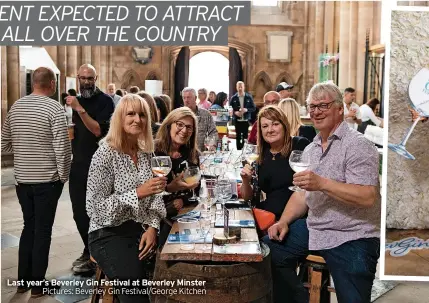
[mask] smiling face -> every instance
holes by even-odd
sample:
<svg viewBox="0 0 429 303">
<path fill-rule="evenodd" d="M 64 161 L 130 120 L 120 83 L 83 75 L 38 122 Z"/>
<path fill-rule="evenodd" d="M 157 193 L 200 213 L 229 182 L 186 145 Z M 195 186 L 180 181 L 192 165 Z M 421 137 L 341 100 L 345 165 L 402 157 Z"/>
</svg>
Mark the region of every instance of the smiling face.
<svg viewBox="0 0 429 303">
<path fill-rule="evenodd" d="M 195 127 L 194 126 L 194 121 L 191 117 L 187 116 L 189 117 L 184 117 L 178 120 L 171 124 L 170 135 L 173 144 L 176 144 L 180 146 L 185 145 L 190 139 L 193 133 Z"/>
<path fill-rule="evenodd" d="M 283 140 L 285 131 L 283 125 L 279 122 L 281 121 L 273 121 L 268 119 L 264 117 L 262 117 L 260 121 L 261 123 L 262 138 L 269 144 L 277 143 Z"/>
<path fill-rule="evenodd" d="M 134 108 L 130 105 L 128 105 L 125 112 L 125 116 L 123 122 L 123 127 L 124 131 L 127 135 L 134 136 L 138 136 L 144 132 L 145 130 L 146 120 L 146 116 L 143 111 L 143 108 Z"/>
<path fill-rule="evenodd" d="M 337 125 L 343 121 L 343 114 L 344 110 L 342 106 L 332 100 L 327 96 L 318 100 L 310 100 L 309 106 L 310 116 L 315 128 L 322 132 L 326 132 L 330 133 Z"/>
</svg>

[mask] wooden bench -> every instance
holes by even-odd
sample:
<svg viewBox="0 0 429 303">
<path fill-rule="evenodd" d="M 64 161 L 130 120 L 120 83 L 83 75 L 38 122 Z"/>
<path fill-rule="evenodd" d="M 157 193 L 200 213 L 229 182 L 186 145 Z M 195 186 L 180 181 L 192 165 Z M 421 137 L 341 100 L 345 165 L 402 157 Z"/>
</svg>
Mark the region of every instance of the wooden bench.
<svg viewBox="0 0 429 303">
<path fill-rule="evenodd" d="M 107 278 L 101 269 L 98 265 L 95 259 L 91 256 L 90 255 L 90 260 L 96 264 L 96 272 L 95 277 L 94 290 L 93 294 L 91 298 L 91 303 L 98 303 L 101 298 L 103 303 L 112 303 L 114 302 L 114 298 L 112 289 L 112 286 L 101 286 L 101 282 L 102 278 L 107 280 Z"/>
<path fill-rule="evenodd" d="M 315 255 L 309 255 L 306 259 L 304 264 L 304 268 L 307 268 L 307 281 L 304 282 L 304 286 L 309 289 L 309 303 L 330 303 L 330 294 L 331 292 L 335 293 L 335 289 L 330 284 L 330 275 L 329 270 L 323 257 Z"/>
</svg>

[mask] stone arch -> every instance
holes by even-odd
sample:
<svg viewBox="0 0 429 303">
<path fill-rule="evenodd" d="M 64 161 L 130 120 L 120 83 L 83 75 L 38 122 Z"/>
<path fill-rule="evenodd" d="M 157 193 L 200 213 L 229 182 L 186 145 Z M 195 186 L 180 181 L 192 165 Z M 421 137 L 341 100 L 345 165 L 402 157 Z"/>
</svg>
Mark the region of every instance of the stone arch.
<svg viewBox="0 0 429 303">
<path fill-rule="evenodd" d="M 276 79 L 276 81 L 274 85 L 277 86 L 279 83 L 284 82 L 289 83 L 287 84 L 295 85 L 295 84 L 292 77 L 288 72 L 284 71 L 285 72 L 280 73 Z M 274 90 L 277 87 L 273 87 Z"/>
<path fill-rule="evenodd" d="M 126 71 L 122 77 L 121 88 L 123 89 L 127 89 L 131 86 L 138 86 L 141 90 L 144 86 L 144 84 L 139 74 L 133 69 L 130 69 Z"/>
<path fill-rule="evenodd" d="M 146 76 L 145 80 L 160 80 L 160 78 L 161 78 L 159 74 L 156 70 L 151 70 L 153 71 L 149 71 Z"/>
<path fill-rule="evenodd" d="M 258 106 L 263 104 L 263 97 L 266 92 L 271 90 L 273 85 L 271 80 L 267 73 L 264 71 L 260 71 L 255 75 L 253 83 L 254 99 L 255 102 Z"/>
</svg>

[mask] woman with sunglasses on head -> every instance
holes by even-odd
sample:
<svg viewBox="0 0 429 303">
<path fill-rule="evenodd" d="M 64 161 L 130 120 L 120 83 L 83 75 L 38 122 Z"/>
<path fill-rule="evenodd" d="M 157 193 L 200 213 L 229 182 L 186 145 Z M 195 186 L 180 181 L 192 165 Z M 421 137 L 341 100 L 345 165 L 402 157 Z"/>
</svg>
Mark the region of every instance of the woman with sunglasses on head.
<svg viewBox="0 0 429 303">
<path fill-rule="evenodd" d="M 162 198 L 154 195 L 163 191 L 166 184 L 166 177 L 153 177 L 151 166 L 151 159 L 154 148 L 150 125 L 151 121 L 148 106 L 144 99 L 134 94 L 128 94 L 120 100 L 112 116 L 108 134 L 101 142 L 91 161 L 87 183 L 86 208 L 90 220 L 89 233 L 89 249 L 92 256 L 106 275 L 110 280 L 131 281 L 146 279 L 149 271 L 146 262 L 141 262 L 151 257 L 156 251 L 157 233 L 160 227 L 161 220 L 165 217 L 166 211 Z M 120 302 L 150 302 L 147 294 L 130 295 L 123 291 L 118 294 Z"/>
<path fill-rule="evenodd" d="M 160 245 L 164 244 L 167 238 L 171 228 L 171 218 L 177 215 L 179 210 L 190 202 L 189 199 L 192 195 L 192 190 L 198 186 L 199 182 L 193 184 L 189 184 L 183 181 L 183 173 L 186 167 L 199 167 L 199 151 L 196 144 L 197 126 L 197 119 L 194 113 L 188 107 L 182 107 L 172 111 L 165 119 L 161 125 L 158 131 L 155 142 L 155 152 L 157 156 L 170 156 L 172 163 L 172 167 L 171 171 L 167 177 L 167 182 L 166 191 L 172 194 L 164 196 L 164 201 L 167 211 L 167 220 L 162 225 L 160 235 Z"/>
<path fill-rule="evenodd" d="M 257 173 L 256 180 L 258 186 L 266 195 L 266 199 L 256 204 L 255 207 L 273 213 L 277 221 L 281 216 L 286 204 L 293 192 L 288 187 L 292 186 L 294 172 L 289 165 L 289 157 L 292 150 L 304 150 L 307 145 L 311 143 L 305 137 L 292 136 L 288 120 L 284 112 L 277 106 L 270 105 L 262 108 L 258 115 L 258 122 L 257 142 L 258 158 L 254 163 L 254 167 L 247 165 L 241 170 L 241 176 L 243 181 L 241 189 L 242 197 L 246 200 L 251 199 L 253 195 L 252 178 L 253 168 Z"/>
</svg>

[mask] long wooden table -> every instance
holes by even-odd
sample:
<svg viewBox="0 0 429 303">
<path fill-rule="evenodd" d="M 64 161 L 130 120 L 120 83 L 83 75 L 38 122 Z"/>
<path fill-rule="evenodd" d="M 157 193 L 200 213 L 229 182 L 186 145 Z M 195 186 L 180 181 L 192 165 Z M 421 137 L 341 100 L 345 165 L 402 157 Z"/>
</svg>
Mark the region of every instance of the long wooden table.
<svg viewBox="0 0 429 303">
<path fill-rule="evenodd" d="M 241 228 L 241 240 L 233 244 L 218 245 L 211 243 L 205 243 L 212 246 L 210 250 L 202 250 L 203 244 L 195 243 L 195 249 L 190 251 L 180 250 L 180 244 L 166 242 L 163 247 L 160 256 L 160 260 L 171 261 L 200 261 L 231 262 L 263 262 L 263 255 L 259 241 L 257 232 L 255 227 L 251 228 Z M 251 210 L 246 210 L 230 209 L 230 220 L 254 220 Z M 213 220 L 210 232 L 213 235 L 223 235 L 224 231 L 223 227 L 215 229 Z M 201 210 L 200 205 L 188 207 L 181 210 L 180 214 L 188 212 L 192 210 Z M 170 234 L 174 234 L 178 232 L 178 223 L 174 221 Z M 215 204 L 212 207 L 212 216 L 215 216 L 216 210 Z"/>
</svg>

